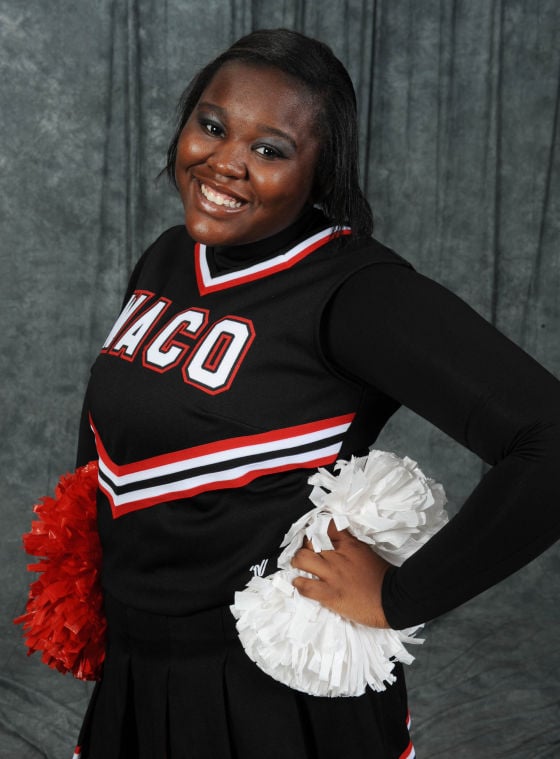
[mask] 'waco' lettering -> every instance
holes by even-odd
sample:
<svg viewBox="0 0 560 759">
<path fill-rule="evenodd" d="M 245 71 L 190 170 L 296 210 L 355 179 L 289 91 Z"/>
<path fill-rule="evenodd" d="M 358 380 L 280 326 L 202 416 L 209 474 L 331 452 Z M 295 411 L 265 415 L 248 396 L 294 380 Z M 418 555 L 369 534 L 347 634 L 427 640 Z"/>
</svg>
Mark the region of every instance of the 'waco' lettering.
<svg viewBox="0 0 560 759">
<path fill-rule="evenodd" d="M 228 315 L 211 324 L 208 309 L 192 307 L 176 314 L 161 326 L 161 322 L 171 303 L 169 299 L 161 297 L 148 306 L 155 293 L 144 291 L 136 291 L 125 306 L 110 332 L 102 348 L 102 352 L 131 362 L 141 356 L 143 366 L 155 372 L 163 373 L 180 366 L 184 382 L 211 394 L 223 392 L 230 387 L 255 337 L 255 330 L 251 320 L 241 317 Z M 156 324 L 161 328 L 154 335 Z"/>
</svg>

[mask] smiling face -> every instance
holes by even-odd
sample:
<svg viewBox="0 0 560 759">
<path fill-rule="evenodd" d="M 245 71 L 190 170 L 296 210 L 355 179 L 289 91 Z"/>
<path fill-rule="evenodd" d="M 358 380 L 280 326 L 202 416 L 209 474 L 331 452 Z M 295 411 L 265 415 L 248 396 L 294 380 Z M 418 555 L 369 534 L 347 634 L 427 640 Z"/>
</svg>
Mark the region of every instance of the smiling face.
<svg viewBox="0 0 560 759">
<path fill-rule="evenodd" d="M 185 225 L 192 238 L 208 245 L 239 245 L 263 239 L 281 231 L 296 219 L 310 198 L 320 146 L 316 103 L 299 82 L 276 68 L 262 68 L 239 62 L 229 62 L 220 68 L 204 92 L 181 132 L 177 149 L 175 177 L 185 211 Z"/>
</svg>

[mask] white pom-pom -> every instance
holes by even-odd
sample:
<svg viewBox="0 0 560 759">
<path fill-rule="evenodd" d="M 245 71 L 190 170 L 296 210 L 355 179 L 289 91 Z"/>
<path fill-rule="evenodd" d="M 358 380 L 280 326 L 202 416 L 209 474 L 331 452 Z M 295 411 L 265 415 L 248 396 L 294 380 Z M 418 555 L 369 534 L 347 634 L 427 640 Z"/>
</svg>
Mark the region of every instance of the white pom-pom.
<svg viewBox="0 0 560 759">
<path fill-rule="evenodd" d="M 403 645 L 423 643 L 422 639 L 412 637 L 422 626 L 399 631 L 368 627 L 345 619 L 314 601 L 301 596 L 292 585 L 293 579 L 302 572 L 291 568 L 291 560 L 307 536 L 316 551 L 331 550 L 333 546 L 327 533 L 331 519 L 339 530 L 346 529 L 358 539 L 369 544 L 379 555 L 394 565 L 399 565 L 419 548 L 447 522 L 443 487 L 425 476 L 414 461 L 388 452 L 372 450 L 367 457 L 336 462 L 336 476 L 321 468 L 308 481 L 314 487 L 309 498 L 316 506 L 292 525 L 281 545 L 284 549 L 278 560 L 279 571 L 264 578 L 254 576 L 243 591 L 237 592 L 231 609 L 236 619 L 240 639 L 248 656 L 265 672 L 277 680 L 295 689 L 317 696 L 360 696 L 368 686 L 377 691 L 383 690 L 396 679 L 392 673 L 395 661 L 411 663 L 414 658 Z"/>
</svg>

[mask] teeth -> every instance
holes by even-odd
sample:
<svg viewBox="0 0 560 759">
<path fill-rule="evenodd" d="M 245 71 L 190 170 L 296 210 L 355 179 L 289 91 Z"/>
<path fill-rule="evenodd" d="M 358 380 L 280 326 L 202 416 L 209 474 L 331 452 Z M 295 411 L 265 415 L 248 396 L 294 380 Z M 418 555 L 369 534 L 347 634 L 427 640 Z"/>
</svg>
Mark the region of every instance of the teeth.
<svg viewBox="0 0 560 759">
<path fill-rule="evenodd" d="M 229 196 L 217 192 L 211 189 L 201 182 L 200 186 L 202 194 L 209 200 L 217 205 L 232 208 L 240 208 L 243 202 L 235 200 Z"/>
</svg>

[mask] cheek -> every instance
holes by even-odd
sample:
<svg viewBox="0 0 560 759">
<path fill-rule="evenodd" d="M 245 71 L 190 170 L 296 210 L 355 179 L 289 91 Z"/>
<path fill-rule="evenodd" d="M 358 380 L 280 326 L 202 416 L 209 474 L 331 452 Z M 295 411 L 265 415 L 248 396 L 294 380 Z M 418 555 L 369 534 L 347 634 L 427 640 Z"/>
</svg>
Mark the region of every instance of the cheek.
<svg viewBox="0 0 560 759">
<path fill-rule="evenodd" d="M 201 140 L 192 130 L 186 127 L 181 134 L 177 147 L 177 159 L 183 163 L 190 163 L 197 160 L 201 156 L 204 154 L 204 146 Z"/>
<path fill-rule="evenodd" d="M 265 176 L 259 179 L 259 184 L 258 193 L 263 201 L 276 205 L 298 205 L 306 201 L 311 192 L 313 177 L 313 172 L 303 173 L 300 171 L 286 171 L 283 167 L 276 170 L 268 172 Z"/>
</svg>

